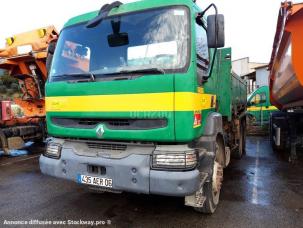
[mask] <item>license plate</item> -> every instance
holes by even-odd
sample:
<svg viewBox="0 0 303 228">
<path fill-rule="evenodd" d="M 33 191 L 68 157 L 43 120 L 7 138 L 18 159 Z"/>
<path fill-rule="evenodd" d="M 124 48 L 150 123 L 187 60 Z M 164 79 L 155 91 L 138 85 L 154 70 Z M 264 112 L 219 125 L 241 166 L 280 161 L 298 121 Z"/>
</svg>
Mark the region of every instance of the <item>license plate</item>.
<svg viewBox="0 0 303 228">
<path fill-rule="evenodd" d="M 112 188 L 112 179 L 106 178 L 102 178 L 96 177 L 85 175 L 78 175 L 78 182 L 84 184 L 97 186 L 109 188 Z"/>
</svg>

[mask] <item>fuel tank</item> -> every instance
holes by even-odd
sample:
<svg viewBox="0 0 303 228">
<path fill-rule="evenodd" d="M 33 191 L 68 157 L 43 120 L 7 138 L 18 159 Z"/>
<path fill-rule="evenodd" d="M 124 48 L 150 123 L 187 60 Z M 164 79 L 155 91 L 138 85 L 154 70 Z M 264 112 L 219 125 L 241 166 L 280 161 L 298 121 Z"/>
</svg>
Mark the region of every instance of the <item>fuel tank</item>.
<svg viewBox="0 0 303 228">
<path fill-rule="evenodd" d="M 290 2 L 284 2 L 281 6 L 279 13 L 276 33 L 274 42 L 272 55 L 270 65 L 269 63 L 270 77 L 269 82 L 271 103 L 273 104 L 281 110 L 284 110 L 303 107 L 303 3 L 297 4 L 293 4 Z"/>
</svg>

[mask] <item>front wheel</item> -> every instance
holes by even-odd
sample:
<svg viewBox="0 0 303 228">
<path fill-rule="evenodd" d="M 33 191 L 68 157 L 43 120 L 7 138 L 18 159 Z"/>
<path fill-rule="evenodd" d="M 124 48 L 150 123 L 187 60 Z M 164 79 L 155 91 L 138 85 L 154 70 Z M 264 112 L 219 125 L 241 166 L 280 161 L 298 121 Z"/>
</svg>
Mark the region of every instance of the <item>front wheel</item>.
<svg viewBox="0 0 303 228">
<path fill-rule="evenodd" d="M 198 208 L 194 208 L 196 211 L 201 212 L 206 214 L 210 214 L 214 213 L 218 205 L 219 201 L 220 193 L 223 180 L 224 155 L 224 146 L 223 141 L 218 138 L 217 139 L 215 143 L 215 158 L 213 162 L 212 172 L 212 176 L 209 181 L 204 184 L 203 187 L 203 192 L 205 199 L 203 206 L 204 207 Z"/>
</svg>

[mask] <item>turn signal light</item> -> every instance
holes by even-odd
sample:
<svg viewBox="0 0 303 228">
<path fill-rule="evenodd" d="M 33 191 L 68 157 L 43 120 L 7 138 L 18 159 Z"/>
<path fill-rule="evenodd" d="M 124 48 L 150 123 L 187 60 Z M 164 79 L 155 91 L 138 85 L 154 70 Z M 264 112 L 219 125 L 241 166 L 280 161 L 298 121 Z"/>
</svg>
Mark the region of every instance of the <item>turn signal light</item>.
<svg viewBox="0 0 303 228">
<path fill-rule="evenodd" d="M 176 152 L 163 152 L 155 151 L 153 155 L 152 167 L 156 169 L 167 169 L 186 170 L 196 168 L 198 159 L 197 153 L 193 150 L 194 151 Z"/>
<path fill-rule="evenodd" d="M 56 143 L 52 142 L 49 142 L 47 145 L 46 152 L 45 150 L 44 156 L 52 158 L 56 158 L 56 159 L 60 158 L 61 154 L 62 147 L 61 144 Z"/>
</svg>

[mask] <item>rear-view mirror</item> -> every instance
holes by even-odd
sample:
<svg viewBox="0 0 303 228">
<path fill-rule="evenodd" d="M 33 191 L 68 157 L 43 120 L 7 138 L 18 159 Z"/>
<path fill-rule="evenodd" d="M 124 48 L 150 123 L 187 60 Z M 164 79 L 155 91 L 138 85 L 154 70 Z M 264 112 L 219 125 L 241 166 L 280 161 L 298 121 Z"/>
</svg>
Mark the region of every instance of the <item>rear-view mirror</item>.
<svg viewBox="0 0 303 228">
<path fill-rule="evenodd" d="M 225 36 L 224 19 L 224 15 L 220 14 L 216 15 L 211 15 L 207 17 L 207 32 L 208 44 L 209 48 L 221 48 L 225 46 Z"/>
<path fill-rule="evenodd" d="M 129 44 L 129 40 L 128 35 L 127 33 L 116 33 L 108 35 L 108 43 L 110 47 L 117 47 L 127 45 Z"/>
</svg>

